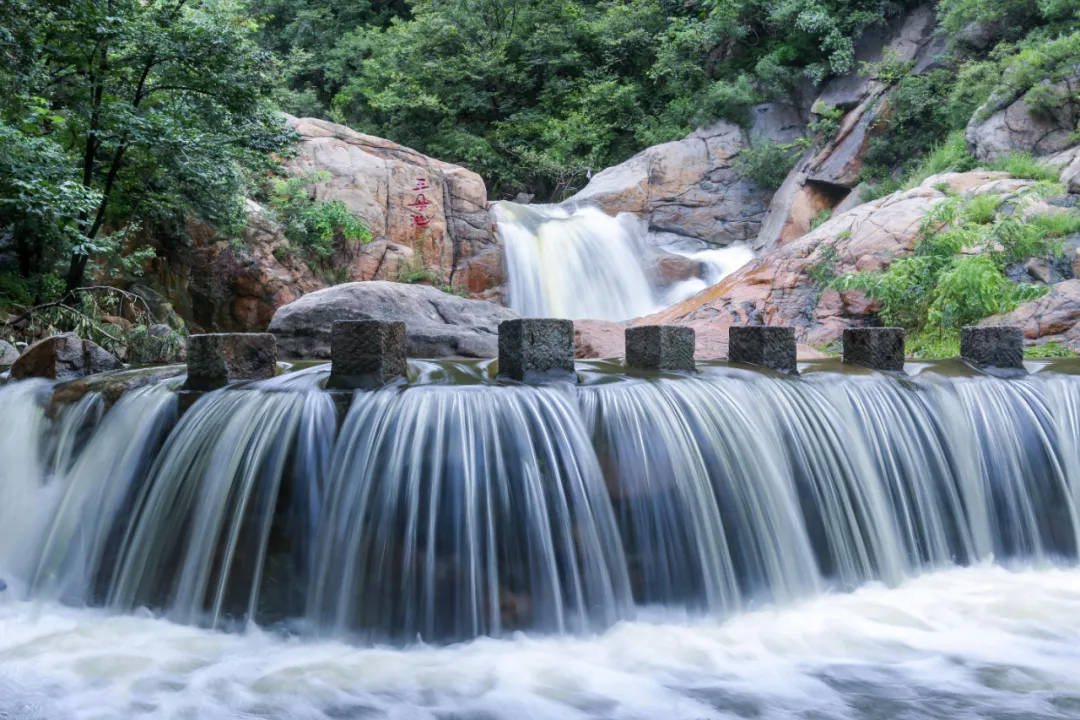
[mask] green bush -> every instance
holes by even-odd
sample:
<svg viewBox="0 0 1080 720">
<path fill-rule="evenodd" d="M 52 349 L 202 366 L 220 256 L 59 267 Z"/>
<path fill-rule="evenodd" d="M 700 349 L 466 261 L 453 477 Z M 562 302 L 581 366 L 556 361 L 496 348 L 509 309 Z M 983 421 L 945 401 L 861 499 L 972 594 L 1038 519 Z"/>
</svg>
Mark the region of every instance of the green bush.
<svg viewBox="0 0 1080 720">
<path fill-rule="evenodd" d="M 909 329 L 909 352 L 920 357 L 955 356 L 959 328 L 996 314 L 1010 311 L 1021 303 L 1044 295 L 1048 286 L 1012 282 L 1005 274 L 1006 266 L 1033 257 L 1051 257 L 1061 252 L 1060 236 L 1080 220 L 1062 220 L 1055 216 L 1036 216 L 1026 222 L 1018 212 L 1010 215 L 996 214 L 1002 197 L 982 194 L 966 201 L 955 195 L 939 203 L 923 220 L 920 237 L 911 255 L 895 260 L 884 272 L 865 271 L 836 278 L 829 284 L 839 290 L 858 289 L 881 304 L 880 317 L 884 323 Z"/>
<path fill-rule="evenodd" d="M 838 107 L 825 105 L 819 101 L 815 103 L 812 109 L 813 116 L 809 124 L 809 130 L 812 136 L 824 142 L 830 140 L 836 133 L 844 116 L 844 111 Z"/>
<path fill-rule="evenodd" d="M 811 221 L 809 229 L 812 231 L 818 228 L 830 219 L 832 212 L 832 208 L 824 208 L 819 211 Z"/>
<path fill-rule="evenodd" d="M 1054 182 L 1058 179 L 1058 173 L 1052 169 L 1044 165 L 1034 158 L 1031 154 L 1026 152 L 1017 151 L 1008 154 L 989 164 L 988 169 L 1005 172 L 1016 178 Z"/>
<path fill-rule="evenodd" d="M 1060 358 L 1075 357 L 1076 353 L 1059 341 L 1050 341 L 1043 343 L 1026 347 L 1023 355 L 1027 358 L 1037 359 L 1046 358 Z"/>
<path fill-rule="evenodd" d="M 804 149 L 804 145 L 800 143 L 783 144 L 763 142 L 743 150 L 734 158 L 734 165 L 743 175 L 764 189 L 773 190 L 778 189 L 798 160 Z"/>
<path fill-rule="evenodd" d="M 987 193 L 985 194 L 977 195 L 968 202 L 964 209 L 964 216 L 967 221 L 981 225 L 987 224 L 993 221 L 997 210 L 1002 201 L 1002 196 L 995 194 Z"/>
<path fill-rule="evenodd" d="M 306 175 L 271 179 L 269 203 L 283 227 L 287 239 L 313 260 L 325 262 L 333 255 L 338 237 L 350 241 L 369 242 L 372 237 L 365 225 L 339 200 L 320 201 L 313 198 L 310 192 L 310 187 L 328 179 L 328 173 L 310 173 Z"/>
</svg>

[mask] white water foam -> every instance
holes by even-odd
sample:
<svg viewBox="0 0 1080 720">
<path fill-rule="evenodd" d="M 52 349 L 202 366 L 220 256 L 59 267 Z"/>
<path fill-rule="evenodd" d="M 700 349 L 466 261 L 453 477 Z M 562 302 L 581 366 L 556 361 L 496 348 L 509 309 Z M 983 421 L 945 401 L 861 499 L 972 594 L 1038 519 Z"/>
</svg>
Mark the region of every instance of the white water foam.
<svg viewBox="0 0 1080 720">
<path fill-rule="evenodd" d="M 501 640 L 483 639 L 448 647 L 362 648 L 335 642 L 300 641 L 253 628 L 242 635 L 175 624 L 143 613 L 134 616 L 40 604 L 0 600 L 0 717 L 12 720 L 80 718 L 331 718 L 580 720 L 599 717 L 620 720 L 753 718 L 774 719 L 1074 719 L 1080 710 L 1080 569 L 1045 568 L 1011 571 L 994 565 L 928 573 L 891 589 L 874 583 L 847 594 L 825 595 L 790 606 L 760 608 L 723 622 L 674 616 L 668 611 L 617 625 L 598 637 L 513 637 Z"/>
<path fill-rule="evenodd" d="M 649 279 L 648 261 L 656 252 L 646 240 L 646 226 L 640 219 L 626 212 L 614 218 L 595 207 L 585 206 L 572 209 L 556 205 L 521 205 L 500 201 L 493 205 L 500 239 L 504 249 L 508 280 L 508 304 L 523 316 L 582 318 L 622 321 L 649 314 L 694 295 L 752 259 L 754 253 L 745 245 L 690 251 L 669 247 L 658 248 L 700 262 L 705 270 L 703 276 L 669 284 L 655 283 Z"/>
</svg>

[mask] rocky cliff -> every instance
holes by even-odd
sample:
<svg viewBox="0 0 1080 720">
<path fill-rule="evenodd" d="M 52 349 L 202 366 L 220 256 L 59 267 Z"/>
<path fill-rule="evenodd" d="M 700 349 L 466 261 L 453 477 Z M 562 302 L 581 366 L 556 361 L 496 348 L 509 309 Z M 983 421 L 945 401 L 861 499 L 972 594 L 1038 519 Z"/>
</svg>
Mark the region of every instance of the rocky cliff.
<svg viewBox="0 0 1080 720">
<path fill-rule="evenodd" d="M 319 179 L 310 189 L 314 200 L 339 200 L 371 231 L 371 242 L 338 240 L 329 264 L 333 271 L 315 271 L 292 251 L 272 212 L 252 201 L 247 204 L 248 226 L 242 243 L 220 237 L 213 227 L 194 222 L 189 229 L 190 244 L 156 260 L 141 292 L 160 302 L 167 301 L 193 330 L 244 331 L 265 330 L 276 309 L 306 293 L 341 282 L 408 279 L 409 274 L 475 296 L 490 295 L 503 281 L 501 255 L 487 207 L 486 188 L 480 176 L 464 168 L 430 158 L 401 145 L 320 120 L 288 118 L 298 137 L 297 153 L 285 162 L 286 173 Z"/>
</svg>

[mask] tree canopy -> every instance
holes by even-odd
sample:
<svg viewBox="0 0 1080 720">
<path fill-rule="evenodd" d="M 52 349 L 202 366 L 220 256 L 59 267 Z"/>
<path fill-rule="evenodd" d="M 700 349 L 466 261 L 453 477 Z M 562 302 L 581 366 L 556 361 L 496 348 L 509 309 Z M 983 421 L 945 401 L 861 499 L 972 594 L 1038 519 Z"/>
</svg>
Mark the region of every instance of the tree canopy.
<svg viewBox="0 0 1080 720">
<path fill-rule="evenodd" d="M 67 290 L 82 285 L 91 258 L 106 261 L 126 255 L 151 233 L 160 238 L 180 237 L 192 214 L 227 227 L 243 222 L 241 203 L 248 173 L 272 163 L 272 153 L 287 146 L 289 133 L 269 102 L 276 77 L 274 56 L 254 42 L 255 25 L 238 13 L 235 5 L 217 0 L 20 0 L 3 5 L 0 77 L 0 228 L 14 237 L 21 276 L 38 280 L 33 292 L 40 296 L 60 275 Z"/>
</svg>

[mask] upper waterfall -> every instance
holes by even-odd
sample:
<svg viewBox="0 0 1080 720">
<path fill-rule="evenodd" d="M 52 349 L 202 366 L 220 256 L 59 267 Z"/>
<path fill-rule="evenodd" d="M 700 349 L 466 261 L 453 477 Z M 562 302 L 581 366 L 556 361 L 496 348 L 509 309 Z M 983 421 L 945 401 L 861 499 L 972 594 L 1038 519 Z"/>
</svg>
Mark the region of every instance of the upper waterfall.
<svg viewBox="0 0 1080 720">
<path fill-rule="evenodd" d="M 672 247 L 657 249 L 647 243 L 644 222 L 627 212 L 613 217 L 592 206 L 569 208 L 557 205 L 524 205 L 500 201 L 493 206 L 498 236 L 503 246 L 507 272 L 509 305 L 522 315 L 621 321 L 645 315 L 690 297 L 752 259 L 752 250 L 740 244 L 724 248 L 696 248 L 692 251 Z M 656 278 L 649 265 L 663 253 L 679 255 L 701 264 L 700 276 L 673 282 Z"/>
</svg>

